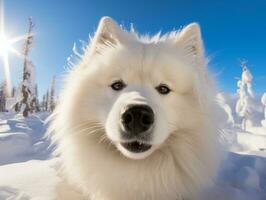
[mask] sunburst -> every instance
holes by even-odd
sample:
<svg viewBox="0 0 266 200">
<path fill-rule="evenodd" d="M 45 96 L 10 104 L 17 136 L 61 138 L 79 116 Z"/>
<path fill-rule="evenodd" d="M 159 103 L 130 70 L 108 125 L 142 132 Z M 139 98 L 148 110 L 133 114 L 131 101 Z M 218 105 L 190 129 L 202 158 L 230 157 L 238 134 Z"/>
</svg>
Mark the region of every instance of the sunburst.
<svg viewBox="0 0 266 200">
<path fill-rule="evenodd" d="M 9 53 L 12 53 L 19 57 L 23 57 L 22 54 L 13 47 L 15 43 L 16 43 L 22 40 L 24 40 L 28 37 L 25 35 L 19 36 L 12 38 L 8 38 L 5 32 L 4 17 L 4 0 L 0 0 L 0 58 L 3 64 L 4 71 L 5 77 L 4 77 L 7 84 L 7 89 L 8 95 L 10 94 L 11 90 L 11 79 L 10 72 L 9 57 Z"/>
</svg>

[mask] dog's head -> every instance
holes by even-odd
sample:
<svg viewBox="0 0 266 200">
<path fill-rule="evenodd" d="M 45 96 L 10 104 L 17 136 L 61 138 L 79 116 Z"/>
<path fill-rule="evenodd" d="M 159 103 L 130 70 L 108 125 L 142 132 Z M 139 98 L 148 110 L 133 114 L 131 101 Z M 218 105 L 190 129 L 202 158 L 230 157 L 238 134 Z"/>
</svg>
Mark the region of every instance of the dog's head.
<svg viewBox="0 0 266 200">
<path fill-rule="evenodd" d="M 108 139 L 124 156 L 134 159 L 144 159 L 158 149 L 163 148 L 171 138 L 170 136 L 179 131 L 193 131 L 204 125 L 202 118 L 204 110 L 203 106 L 205 97 L 209 91 L 204 91 L 208 81 L 205 72 L 205 62 L 199 26 L 195 23 L 191 24 L 179 31 L 172 32 L 163 36 L 157 35 L 153 37 L 139 37 L 134 31 L 128 32 L 119 27 L 111 18 L 103 17 L 94 37 L 80 65 L 73 76 L 79 76 L 78 91 L 75 109 L 77 113 L 82 113 L 82 120 L 96 121 L 101 124 Z"/>
</svg>

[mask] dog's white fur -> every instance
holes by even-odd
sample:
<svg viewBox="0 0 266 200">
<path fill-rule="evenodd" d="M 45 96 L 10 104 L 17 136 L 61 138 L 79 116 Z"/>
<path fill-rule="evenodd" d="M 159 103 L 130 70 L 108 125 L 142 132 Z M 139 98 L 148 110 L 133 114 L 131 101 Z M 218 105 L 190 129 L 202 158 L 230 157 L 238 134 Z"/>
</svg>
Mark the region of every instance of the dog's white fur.
<svg viewBox="0 0 266 200">
<path fill-rule="evenodd" d="M 206 63 L 199 25 L 195 23 L 191 24 L 179 31 L 174 31 L 162 36 L 159 34 L 152 37 L 145 36 L 141 37 L 133 31 L 128 32 L 119 27 L 110 17 L 103 17 L 93 39 L 80 62 L 68 75 L 50 128 L 52 132 L 52 139 L 57 145 L 57 151 L 61 156 L 65 175 L 70 183 L 80 188 L 86 198 L 93 200 L 172 200 L 191 199 L 195 197 L 201 189 L 212 182 L 212 177 L 216 169 L 218 161 L 218 129 L 216 123 L 215 105 L 213 83 L 207 72 Z M 119 130 L 121 113 L 128 104 L 142 104 L 149 105 L 155 112 L 155 125 L 151 142 L 153 148 L 141 154 L 129 152 L 120 145 L 121 139 Z M 123 90 L 118 92 L 111 90 L 110 85 L 116 79 L 123 79 L 128 86 Z M 167 84 L 173 90 L 167 95 L 160 95 L 155 88 L 161 83 Z"/>
</svg>

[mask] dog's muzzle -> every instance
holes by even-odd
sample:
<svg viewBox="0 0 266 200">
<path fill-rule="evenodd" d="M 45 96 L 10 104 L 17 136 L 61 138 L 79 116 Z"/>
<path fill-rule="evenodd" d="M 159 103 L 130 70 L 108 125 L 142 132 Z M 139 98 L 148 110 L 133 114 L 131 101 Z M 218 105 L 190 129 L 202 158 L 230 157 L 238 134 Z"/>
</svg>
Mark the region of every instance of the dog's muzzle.
<svg viewBox="0 0 266 200">
<path fill-rule="evenodd" d="M 131 106 L 122 114 L 121 119 L 122 125 L 124 130 L 122 134 L 123 139 L 130 140 L 130 142 L 125 142 L 120 144 L 129 151 L 136 153 L 138 153 L 146 151 L 151 148 L 152 145 L 148 144 L 148 142 L 150 139 L 154 123 L 154 113 L 152 109 L 148 106 L 146 105 L 135 105 Z"/>
</svg>

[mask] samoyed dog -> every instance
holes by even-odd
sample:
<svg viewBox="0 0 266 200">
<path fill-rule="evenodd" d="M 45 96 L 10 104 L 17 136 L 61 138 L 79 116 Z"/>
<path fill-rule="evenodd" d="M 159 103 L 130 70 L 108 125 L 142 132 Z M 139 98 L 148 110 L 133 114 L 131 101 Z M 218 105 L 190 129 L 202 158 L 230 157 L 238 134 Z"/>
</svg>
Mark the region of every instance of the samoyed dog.
<svg viewBox="0 0 266 200">
<path fill-rule="evenodd" d="M 196 199 L 201 190 L 211 184 L 219 159 L 218 130 L 216 120 L 216 110 L 215 93 L 212 79 L 207 71 L 207 60 L 204 54 L 204 49 L 199 25 L 195 23 L 190 24 L 179 31 L 173 31 L 164 35 L 146 36 L 140 36 L 134 30 L 126 31 L 109 17 L 102 17 L 96 32 L 80 61 L 67 75 L 65 85 L 51 123 L 52 139 L 57 144 L 57 151 L 61 157 L 63 165 L 62 173 L 71 187 L 76 187 L 83 199 L 98 200 L 171 200 Z M 63 199 L 78 199 L 67 195 Z"/>
</svg>

